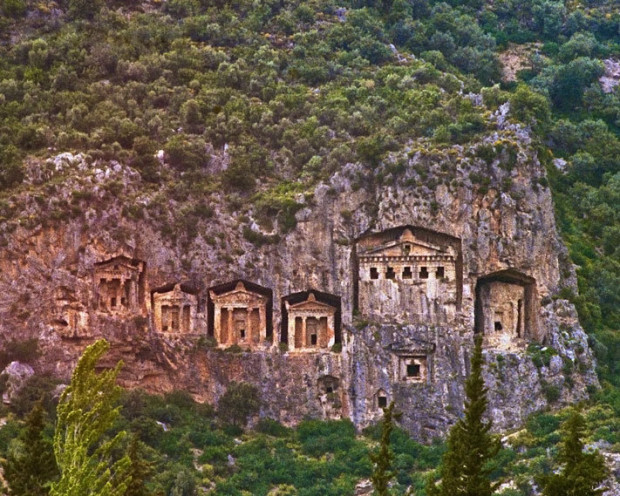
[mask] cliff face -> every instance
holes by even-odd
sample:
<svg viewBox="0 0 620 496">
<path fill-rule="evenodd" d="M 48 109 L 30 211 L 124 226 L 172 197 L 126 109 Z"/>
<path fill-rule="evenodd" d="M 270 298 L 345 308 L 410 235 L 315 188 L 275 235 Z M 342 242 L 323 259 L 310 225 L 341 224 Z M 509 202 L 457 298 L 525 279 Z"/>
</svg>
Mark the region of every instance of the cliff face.
<svg viewBox="0 0 620 496">
<path fill-rule="evenodd" d="M 530 413 L 552 404 L 565 404 L 587 397 L 587 386 L 597 386 L 592 355 L 572 305 L 556 298 L 560 287 L 574 285 L 572 269 L 556 232 L 550 190 L 544 186 L 544 172 L 524 130 L 504 124 L 506 108 L 496 116 L 498 131 L 468 150 L 458 146 L 442 151 L 423 146 L 391 158 L 373 170 L 351 163 L 309 192 L 297 196 L 296 226 L 274 243 L 256 246 L 248 241 L 248 228 L 265 237 L 274 233 L 261 230 L 252 207 L 232 206 L 217 192 L 209 199 L 214 215 L 192 227 L 196 235 L 175 237 L 170 227 L 178 202 L 136 189 L 138 174 L 119 163 L 90 163 L 82 157 L 65 156 L 31 166 L 29 179 L 34 186 L 45 178 L 45 197 L 28 194 L 14 197 L 9 207 L 20 210 L 20 226 L 4 227 L 0 267 L 0 336 L 5 339 L 39 338 L 43 353 L 34 369 L 67 379 L 81 350 L 95 339 L 103 336 L 113 344 L 108 363 L 124 359 L 123 385 L 161 392 L 183 387 L 202 400 L 215 403 L 231 381 L 246 381 L 258 386 L 264 401 L 262 414 L 291 424 L 307 416 L 329 418 L 350 417 L 360 428 L 380 418 L 382 405 L 392 400 L 403 413 L 403 423 L 419 440 L 443 435 L 462 409 L 464 384 L 475 331 L 485 335 L 486 378 L 490 391 L 490 413 L 498 429 L 514 428 Z M 208 289 L 239 278 L 271 290 L 264 341 L 227 350 L 210 347 L 214 308 Z M 282 334 L 295 326 L 282 326 L 283 297 L 311 289 L 340 298 L 333 347 L 288 352 L 280 341 L 295 342 Z M 178 282 L 191 289 L 191 296 L 176 298 L 191 307 L 187 314 L 153 306 Z M 56 215 L 56 220 L 39 221 L 51 213 L 72 211 L 73 215 Z M 160 332 L 164 324 L 187 332 Z"/>
</svg>

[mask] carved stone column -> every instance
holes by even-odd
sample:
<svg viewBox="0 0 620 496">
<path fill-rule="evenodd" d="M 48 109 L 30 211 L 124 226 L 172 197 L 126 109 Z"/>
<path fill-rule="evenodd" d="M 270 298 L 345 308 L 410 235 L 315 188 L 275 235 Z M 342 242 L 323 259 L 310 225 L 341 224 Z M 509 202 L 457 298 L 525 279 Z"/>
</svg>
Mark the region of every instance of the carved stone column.
<svg viewBox="0 0 620 496">
<path fill-rule="evenodd" d="M 259 328 L 258 332 L 260 337 L 259 342 L 262 343 L 266 342 L 267 336 L 266 310 L 265 306 L 261 304 L 259 307 Z"/>
<path fill-rule="evenodd" d="M 306 348 L 308 346 L 307 337 L 307 316 L 303 316 L 302 321 L 302 348 Z"/>
<path fill-rule="evenodd" d="M 228 334 L 227 344 L 237 344 L 237 336 L 235 331 L 234 324 L 233 316 L 234 308 L 230 307 L 227 308 L 228 314 L 228 320 L 227 324 L 228 328 Z"/>
</svg>

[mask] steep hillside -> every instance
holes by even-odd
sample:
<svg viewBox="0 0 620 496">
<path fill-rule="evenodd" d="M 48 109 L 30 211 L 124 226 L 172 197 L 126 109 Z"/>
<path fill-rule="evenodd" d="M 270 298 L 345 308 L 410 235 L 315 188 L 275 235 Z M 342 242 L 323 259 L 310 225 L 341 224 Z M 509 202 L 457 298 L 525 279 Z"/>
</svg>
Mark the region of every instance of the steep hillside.
<svg viewBox="0 0 620 496">
<path fill-rule="evenodd" d="M 3 0 L 0 60 L 2 226 L 0 333 L 6 343 L 37 339 L 43 352 L 35 368 L 66 378 L 81 349 L 100 335 L 113 341 L 112 360 L 125 359 L 124 384 L 161 392 L 180 387 L 209 402 L 216 402 L 233 379 L 257 384 L 265 401 L 262 414 L 290 424 L 308 416 L 327 418 L 350 417 L 359 428 L 376 420 L 383 402 L 393 398 L 405 414 L 402 424 L 421 440 L 441 436 L 462 409 L 462 384 L 474 332 L 485 334 L 493 416 L 499 429 L 519 426 L 532 411 L 585 398 L 597 388 L 591 343 L 603 361 L 604 378 L 613 379 L 616 349 L 618 260 L 616 236 L 618 159 L 618 95 L 612 75 L 617 48 L 618 11 L 604 3 L 589 10 L 556 2 L 488 6 L 473 1 L 458 7 L 432 2 L 275 3 L 171 1 L 164 4 L 112 2 L 33 3 Z M 529 85 L 490 86 L 503 78 L 500 53 L 509 42 L 526 44 L 511 57 L 527 57 L 518 76 Z M 556 231 L 549 180 L 573 261 L 579 264 L 578 278 Z M 263 302 L 238 320 L 236 312 L 242 299 Z M 592 338 L 589 343 L 567 298 L 575 304 Z M 305 301 L 323 309 L 294 307 Z M 549 146 L 566 158 L 553 160 Z"/>
</svg>

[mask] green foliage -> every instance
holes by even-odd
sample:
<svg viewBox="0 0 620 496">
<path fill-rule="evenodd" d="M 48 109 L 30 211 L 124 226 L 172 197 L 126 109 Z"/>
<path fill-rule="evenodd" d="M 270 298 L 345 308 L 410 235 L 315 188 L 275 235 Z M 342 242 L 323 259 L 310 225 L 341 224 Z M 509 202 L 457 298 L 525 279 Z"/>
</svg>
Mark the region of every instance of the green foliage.
<svg viewBox="0 0 620 496">
<path fill-rule="evenodd" d="M 516 91 L 510 97 L 511 109 L 512 113 L 516 118 L 534 126 L 541 126 L 547 123 L 550 117 L 550 108 L 547 99 L 542 95 L 538 94 L 525 85 L 519 85 Z"/>
<path fill-rule="evenodd" d="M 0 144 L 0 190 L 9 189 L 19 184 L 23 181 L 24 175 L 21 163 L 20 162 L 21 159 L 19 151 L 16 146 L 11 144 L 7 145 Z"/>
<path fill-rule="evenodd" d="M 45 423 L 45 411 L 41 403 L 37 403 L 25 420 L 25 427 L 19 436 L 20 448 L 10 451 L 6 461 L 2 465 L 5 480 L 9 483 L 10 494 L 19 495 L 44 495 L 49 494 L 49 485 L 57 477 L 58 471 L 54 457 L 52 442 L 44 433 Z"/>
<path fill-rule="evenodd" d="M 125 435 L 123 430 L 109 438 L 106 434 L 118 416 L 120 408 L 117 404 L 120 394 L 120 388 L 114 383 L 122 365 L 120 361 L 115 368 L 96 374 L 95 368 L 100 358 L 110 348 L 106 340 L 100 340 L 86 348 L 73 373 L 70 385 L 64 390 L 57 408 L 57 420 L 54 438 L 54 452 L 60 473 L 60 480 L 53 484 L 50 494 L 54 496 L 80 496 L 84 494 L 107 496 L 124 495 L 129 482 L 128 472 L 131 461 L 127 455 L 114 459 L 115 450 Z"/>
<path fill-rule="evenodd" d="M 128 472 L 129 482 L 124 496 L 149 496 L 150 493 L 146 486 L 146 481 L 153 472 L 153 468 L 151 464 L 144 459 L 143 453 L 144 449 L 137 437 L 133 436 L 127 450 L 127 455 L 130 461 Z"/>
<path fill-rule="evenodd" d="M 369 454 L 371 462 L 373 463 L 373 472 L 370 478 L 373 485 L 374 491 L 377 496 L 388 496 L 390 493 L 389 489 L 390 481 L 395 477 L 396 473 L 393 469 L 394 460 L 395 458 L 390 446 L 391 434 L 394 427 L 394 402 L 391 402 L 389 406 L 383 409 L 383 418 L 381 422 L 381 437 L 379 450 Z"/>
<path fill-rule="evenodd" d="M 24 340 L 19 340 L 13 339 L 3 344 L 2 348 L 0 351 L 0 369 L 4 369 L 11 361 L 18 361 L 24 363 L 34 362 L 40 355 L 38 348 L 39 341 L 36 337 L 32 339 Z"/>
<path fill-rule="evenodd" d="M 444 456 L 441 471 L 442 480 L 439 486 L 429 482 L 428 494 L 432 496 L 452 496 L 456 494 L 461 494 L 469 496 L 489 496 L 494 494 L 497 484 L 491 483 L 490 476 L 491 470 L 490 463 L 498 453 L 501 445 L 498 439 L 489 432 L 492 426 L 490 421 L 484 422 L 483 418 L 488 404 L 482 371 L 483 358 L 482 353 L 482 338 L 476 337 L 474 352 L 471 359 L 471 371 L 465 385 L 466 398 L 464 415 L 451 429 L 447 442 L 447 451 Z"/>
<path fill-rule="evenodd" d="M 241 428 L 245 427 L 250 417 L 256 415 L 260 409 L 261 401 L 258 390 L 253 385 L 246 383 L 231 382 L 226 391 L 219 400 L 217 412 L 218 416 L 223 423 L 232 425 Z"/>
<path fill-rule="evenodd" d="M 24 416 L 33 409 L 38 402 L 41 402 L 46 411 L 51 414 L 54 410 L 56 405 L 56 400 L 54 397 L 54 393 L 59 381 L 55 378 L 44 375 L 33 375 L 26 381 L 14 397 L 12 398 L 10 407 L 11 411 L 20 416 Z"/>
<path fill-rule="evenodd" d="M 25 0 L 2 0 L 0 3 L 0 9 L 3 15 L 16 18 L 24 15 L 27 11 L 27 6 Z"/>
<path fill-rule="evenodd" d="M 563 425 L 564 437 L 557 461 L 563 465 L 562 471 L 556 474 L 552 474 L 541 477 L 541 481 L 544 496 L 564 496 L 570 494 L 581 496 L 594 496 L 602 494 L 606 488 L 598 488 L 608 475 L 608 471 L 603 456 L 597 452 L 584 453 L 584 444 L 583 439 L 586 427 L 584 418 L 575 410 Z"/>
<path fill-rule="evenodd" d="M 92 19 L 98 12 L 101 8 L 103 4 L 103 0 L 68 0 L 68 12 L 70 16 L 76 19 Z"/>
</svg>

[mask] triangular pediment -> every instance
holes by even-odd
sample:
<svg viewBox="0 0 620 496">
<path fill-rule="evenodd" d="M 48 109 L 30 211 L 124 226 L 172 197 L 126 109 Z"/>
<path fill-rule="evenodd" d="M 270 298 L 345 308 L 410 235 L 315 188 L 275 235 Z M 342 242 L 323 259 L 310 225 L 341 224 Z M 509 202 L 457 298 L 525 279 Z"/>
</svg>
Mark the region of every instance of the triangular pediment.
<svg viewBox="0 0 620 496">
<path fill-rule="evenodd" d="M 242 282 L 239 282 L 236 286 L 234 290 L 217 295 L 212 295 L 212 300 L 222 303 L 234 303 L 256 301 L 260 301 L 262 302 L 266 301 L 266 297 L 258 293 L 247 290 Z"/>
<path fill-rule="evenodd" d="M 445 250 L 438 246 L 427 243 L 417 240 L 398 240 L 398 241 L 371 248 L 360 255 L 389 256 L 414 256 L 437 255 L 444 255 L 448 254 Z"/>
<path fill-rule="evenodd" d="M 333 312 L 337 309 L 331 305 L 314 300 L 315 301 L 308 301 L 301 302 L 296 304 L 290 305 L 290 310 L 297 311 L 304 311 L 329 312 Z"/>
<path fill-rule="evenodd" d="M 105 261 L 96 263 L 95 266 L 96 271 L 123 270 L 138 272 L 140 271 L 140 264 L 136 261 L 130 258 L 123 255 L 121 255 Z"/>
</svg>

